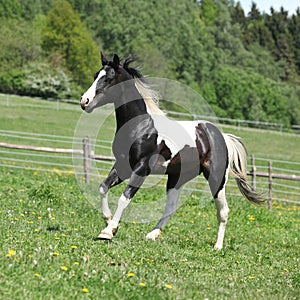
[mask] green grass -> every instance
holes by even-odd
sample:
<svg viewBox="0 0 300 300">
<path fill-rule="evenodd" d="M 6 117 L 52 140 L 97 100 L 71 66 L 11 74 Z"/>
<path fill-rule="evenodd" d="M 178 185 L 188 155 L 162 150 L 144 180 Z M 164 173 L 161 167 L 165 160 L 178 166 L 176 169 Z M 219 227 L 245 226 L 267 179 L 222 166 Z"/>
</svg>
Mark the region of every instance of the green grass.
<svg viewBox="0 0 300 300">
<path fill-rule="evenodd" d="M 225 238 L 225 248 L 220 253 L 213 250 L 217 232 L 216 212 L 212 200 L 200 193 L 194 193 L 186 199 L 157 242 L 146 241 L 145 237 L 156 222 L 140 223 L 129 214 L 135 206 L 128 207 L 129 215 L 123 219 L 117 235 L 111 243 L 93 240 L 105 226 L 101 218 L 101 212 L 95 207 L 98 197 L 96 191 L 93 205 L 86 199 L 73 174 L 62 173 L 50 167 L 51 173 L 43 170 L 23 170 L 1 167 L 0 172 L 0 194 L 1 200 L 0 221 L 0 291 L 1 299 L 232 299 L 299 299 L 300 295 L 300 244 L 299 240 L 300 216 L 299 207 L 275 202 L 272 212 L 263 207 L 253 206 L 241 197 L 228 197 L 229 206 L 231 210 Z M 1 129 L 67 136 L 73 137 L 75 127 L 81 114 L 79 107 L 61 103 L 58 111 L 55 103 L 20 97 L 11 97 L 8 106 L 2 100 L 0 114 Z M 300 161 L 299 136 L 270 132 L 228 128 L 224 132 L 230 132 L 242 137 L 248 149 L 249 154 L 272 159 Z M 136 198 L 136 203 L 150 203 L 164 195 L 164 188 L 141 189 Z M 1 142 L 24 143 L 16 138 L 1 136 Z M 117 197 L 122 191 L 122 185 L 110 193 Z M 101 136 L 108 138 L 112 131 L 102 131 Z M 37 141 L 39 145 L 50 146 L 48 141 Z M 93 180 L 90 188 L 96 190 L 98 183 Z M 60 145 L 55 146 L 69 147 L 68 143 Z"/>
<path fill-rule="evenodd" d="M 87 202 L 81 193 L 73 176 L 60 176 L 54 173 L 50 173 L 3 169 L 0 176 L 2 184 L 0 192 L 2 206 L 0 212 L 1 219 L 0 276 L 1 284 L 0 291 L 2 299 L 190 299 L 251 299 L 298 299 L 300 286 L 299 261 L 299 208 L 290 206 L 285 207 L 277 206 L 272 212 L 263 207 L 257 207 L 240 198 L 229 198 L 229 205 L 231 209 L 224 250 L 220 252 L 212 251 L 217 229 L 214 204 L 210 201 L 204 206 L 199 207 L 199 199 L 192 197 L 181 207 L 164 232 L 162 238 L 156 242 L 145 241 L 145 236 L 152 228 L 153 224 L 143 224 L 122 222 L 117 235 L 111 243 L 92 240 L 104 226 L 100 212 Z M 83 292 L 84 287 L 88 289 L 88 293 Z M 143 197 L 151 197 L 150 193 Z"/>
</svg>

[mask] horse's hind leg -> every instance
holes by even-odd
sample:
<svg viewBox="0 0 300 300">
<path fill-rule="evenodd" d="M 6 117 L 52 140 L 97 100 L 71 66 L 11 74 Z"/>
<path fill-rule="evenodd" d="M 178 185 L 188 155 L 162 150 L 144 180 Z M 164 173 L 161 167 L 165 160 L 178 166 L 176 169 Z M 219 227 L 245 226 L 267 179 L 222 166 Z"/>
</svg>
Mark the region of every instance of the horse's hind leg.
<svg viewBox="0 0 300 300">
<path fill-rule="evenodd" d="M 178 201 L 181 189 L 181 188 L 178 189 L 174 187 L 174 188 L 167 189 L 167 201 L 164 213 L 162 217 L 151 232 L 147 234 L 146 239 L 149 240 L 156 240 L 160 236 L 162 231 L 169 221 L 173 215 L 174 215 L 178 208 Z"/>
<path fill-rule="evenodd" d="M 215 198 L 214 198 L 217 211 L 217 215 L 219 226 L 217 239 L 216 243 L 214 247 L 215 250 L 221 250 L 223 247 L 223 243 L 225 232 L 228 217 L 229 213 L 229 209 L 227 203 L 225 193 L 225 185 L 217 194 Z"/>
</svg>

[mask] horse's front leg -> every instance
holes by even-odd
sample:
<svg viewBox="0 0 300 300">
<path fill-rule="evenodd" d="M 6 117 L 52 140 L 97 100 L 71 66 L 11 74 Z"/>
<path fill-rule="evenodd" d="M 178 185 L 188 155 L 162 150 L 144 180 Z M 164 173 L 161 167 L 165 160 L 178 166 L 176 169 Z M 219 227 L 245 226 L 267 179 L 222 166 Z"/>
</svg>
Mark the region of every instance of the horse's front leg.
<svg viewBox="0 0 300 300">
<path fill-rule="evenodd" d="M 112 219 L 108 221 L 108 224 L 106 228 L 99 233 L 98 239 L 111 240 L 114 235 L 117 231 L 118 227 L 122 214 L 124 210 L 129 204 L 131 200 L 140 187 L 143 183 L 147 175 L 149 175 L 149 169 L 145 163 L 141 162 L 138 166 L 133 172 L 131 176 L 128 184 L 124 192 L 121 196 L 118 201 L 118 205 L 114 215 Z"/>
<path fill-rule="evenodd" d="M 110 188 L 119 184 L 124 181 L 118 175 L 118 174 L 116 169 L 114 165 L 106 179 L 100 184 L 99 193 L 100 191 L 100 197 L 102 212 L 103 219 L 108 223 L 112 218 L 112 214 L 108 203 L 108 192 Z"/>
</svg>

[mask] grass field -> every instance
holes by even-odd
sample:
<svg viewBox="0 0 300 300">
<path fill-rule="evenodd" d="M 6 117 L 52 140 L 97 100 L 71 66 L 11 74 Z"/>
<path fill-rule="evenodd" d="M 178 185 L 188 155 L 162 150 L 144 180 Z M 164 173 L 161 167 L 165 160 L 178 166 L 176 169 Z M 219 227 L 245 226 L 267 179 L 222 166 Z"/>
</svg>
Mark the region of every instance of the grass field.
<svg viewBox="0 0 300 300">
<path fill-rule="evenodd" d="M 228 202 L 231 209 L 225 240 L 225 248 L 220 253 L 213 250 L 217 229 L 214 204 L 211 200 L 203 201 L 200 194 L 192 194 L 170 222 L 161 239 L 156 242 L 146 242 L 145 237 L 155 223 L 122 222 L 117 235 L 111 244 L 93 240 L 104 226 L 100 211 L 90 204 L 83 195 L 72 172 L 64 174 L 58 171 L 46 172 L 2 167 L 0 173 L 0 195 L 1 199 L 0 218 L 1 243 L 0 252 L 0 299 L 300 299 L 300 243 L 299 239 L 300 211 L 298 206 L 275 203 L 273 211 L 251 205 L 241 197 L 229 197 Z M 55 103 L 17 97 L 10 99 L 9 105 L 1 104 L 0 117 L 1 130 L 10 130 L 72 136 L 81 113 L 76 106 L 61 103 L 58 111 Z M 230 129 L 231 132 L 242 137 L 250 153 L 272 159 L 300 161 L 299 136 L 255 131 Z M 137 195 L 146 202 L 164 194 L 162 189 L 149 189 Z M 12 137 L 1 136 L 1 141 L 19 142 Z M 48 145 L 46 141 L 39 141 L 40 145 Z M 121 187 L 114 192 L 121 194 Z"/>
</svg>

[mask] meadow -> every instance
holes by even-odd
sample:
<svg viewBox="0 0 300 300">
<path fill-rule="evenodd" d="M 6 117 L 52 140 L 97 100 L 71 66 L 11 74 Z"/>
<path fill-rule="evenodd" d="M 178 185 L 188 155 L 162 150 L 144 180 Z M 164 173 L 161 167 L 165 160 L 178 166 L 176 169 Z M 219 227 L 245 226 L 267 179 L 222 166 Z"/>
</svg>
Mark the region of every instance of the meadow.
<svg viewBox="0 0 300 300">
<path fill-rule="evenodd" d="M 1 245 L 0 250 L 0 299 L 253 299 L 300 299 L 300 243 L 299 239 L 300 217 L 300 206 L 274 202 L 273 210 L 252 205 L 240 196 L 228 196 L 228 202 L 231 210 L 225 238 L 225 247 L 220 253 L 213 250 L 217 229 L 216 213 L 213 201 L 200 193 L 192 193 L 184 202 L 163 233 L 162 238 L 155 242 L 146 241 L 145 237 L 156 222 L 140 223 L 136 220 L 122 222 L 114 240 L 110 243 L 93 240 L 104 226 L 99 209 L 90 203 L 82 192 L 73 172 L 62 172 L 56 169 L 46 173 L 42 168 L 35 170 L 0 167 L 0 195 L 1 199 L 0 216 Z M 24 131 L 72 137 L 81 112 L 78 106 L 44 101 L 20 97 L 11 97 L 8 101 L 1 97 L 0 124 L 2 130 Z M 229 128 L 231 132 L 242 137 L 250 153 L 259 157 L 300 162 L 299 136 L 272 132 Z M 163 196 L 164 190 L 160 187 L 141 191 L 137 196 L 137 201 L 151 202 L 153 198 Z M 20 143 L 16 138 L 2 135 L 0 141 Z M 121 194 L 122 186 L 115 189 L 112 194 Z M 39 145 L 49 145 L 48 141 L 34 141 Z"/>
</svg>

